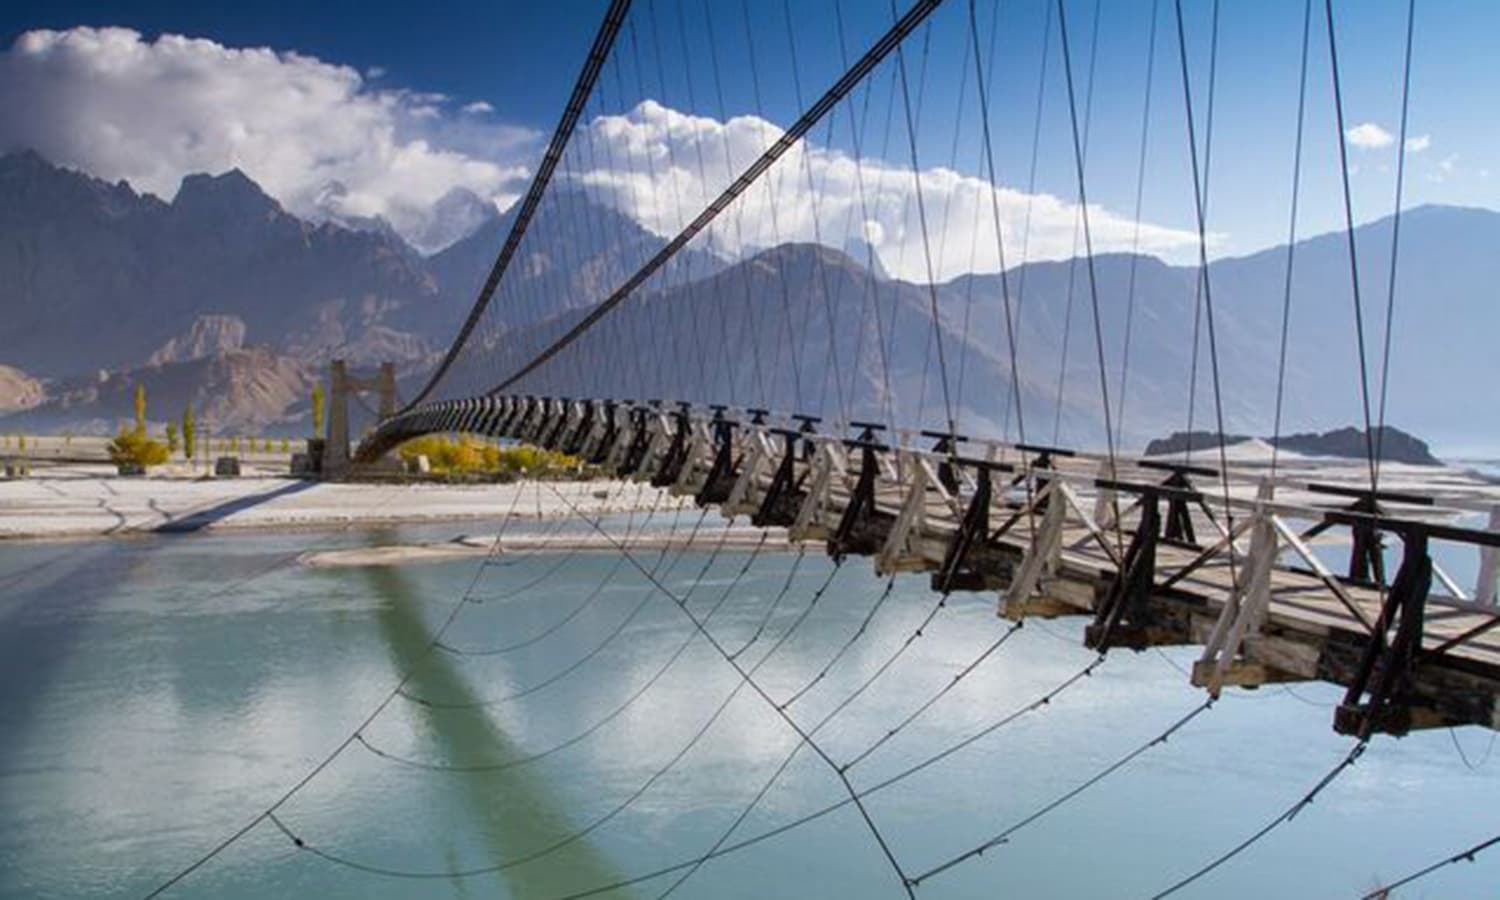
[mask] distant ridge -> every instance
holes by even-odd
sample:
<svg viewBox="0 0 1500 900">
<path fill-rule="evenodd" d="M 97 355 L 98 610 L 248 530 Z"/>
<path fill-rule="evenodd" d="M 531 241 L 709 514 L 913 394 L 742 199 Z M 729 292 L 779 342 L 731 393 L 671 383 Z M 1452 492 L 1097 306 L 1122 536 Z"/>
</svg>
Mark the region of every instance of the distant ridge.
<svg viewBox="0 0 1500 900">
<path fill-rule="evenodd" d="M 477 231 L 426 257 L 379 222 L 314 224 L 292 215 L 241 172 L 189 176 L 171 203 L 20 153 L 0 157 L 0 359 L 36 383 L 0 380 L 0 410 L 67 395 L 103 370 L 118 374 L 261 347 L 320 373 L 333 357 L 361 367 L 392 359 L 403 384 L 420 381 L 455 333 L 492 264 L 510 217 L 460 192 L 443 199 L 463 231 L 478 217 Z M 968 434 L 1016 436 L 1023 419 L 1031 439 L 1080 448 L 1104 446 L 1098 364 L 1092 341 L 1083 339 L 1090 283 L 1069 260 L 1016 265 L 1007 284 L 996 274 L 962 275 L 931 287 L 888 277 L 863 238 L 841 248 L 788 243 L 729 258 L 692 247 L 612 316 L 609 334 L 634 334 L 632 346 L 666 348 L 657 385 L 618 387 L 704 403 L 764 396 L 765 405 L 828 416 L 843 405 L 852 414 L 941 428 L 945 404 L 933 336 L 940 334 L 950 367 L 953 412 Z M 1426 205 L 1406 212 L 1402 224 L 1388 416 L 1441 447 L 1475 446 L 1494 417 L 1486 386 L 1500 382 L 1500 357 L 1492 347 L 1500 322 L 1492 286 L 1500 283 L 1500 212 Z M 1191 378 L 1196 268 L 1111 252 L 1095 256 L 1099 317 L 1120 444 L 1140 446 L 1189 422 L 1188 408 L 1210 400 L 1207 367 Z M 513 346 L 557 336 L 658 250 L 664 239 L 575 188 L 547 206 L 507 281 L 509 298 L 492 309 Z M 1298 242 L 1286 360 L 1285 429 L 1323 438 L 1323 429 L 1358 420 L 1361 403 L 1346 238 L 1333 232 Z M 1225 432 L 1261 435 L 1272 430 L 1287 253 L 1274 249 L 1212 263 Z M 1383 285 L 1390 274 L 1391 220 L 1387 217 L 1356 228 L 1362 280 Z M 111 410 L 84 402 L 51 408 L 58 426 L 109 418 Z M 244 420 L 266 421 L 283 391 L 270 391 L 254 403 L 240 394 Z M 1134 312 L 1127 387 L 1118 390 L 1126 310 Z M 783 365 L 756 376 L 755 353 L 788 351 Z M 1370 299 L 1369 348 L 1381 347 L 1379 299 Z"/>
<path fill-rule="evenodd" d="M 1308 432 L 1263 439 L 1268 444 L 1305 455 L 1357 459 L 1367 459 L 1368 455 L 1367 431 L 1358 428 L 1347 427 L 1320 433 Z M 1397 428 L 1388 425 L 1374 430 L 1380 437 L 1380 455 L 1384 461 L 1430 466 L 1444 465 L 1431 453 L 1427 443 Z M 1186 452 L 1210 450 L 1219 447 L 1220 437 L 1216 432 L 1202 431 L 1185 432 L 1179 431 L 1166 438 L 1153 440 L 1146 446 L 1145 456 L 1166 456 L 1182 454 Z M 1231 445 L 1257 440 L 1249 435 L 1225 435 L 1224 444 Z"/>
</svg>

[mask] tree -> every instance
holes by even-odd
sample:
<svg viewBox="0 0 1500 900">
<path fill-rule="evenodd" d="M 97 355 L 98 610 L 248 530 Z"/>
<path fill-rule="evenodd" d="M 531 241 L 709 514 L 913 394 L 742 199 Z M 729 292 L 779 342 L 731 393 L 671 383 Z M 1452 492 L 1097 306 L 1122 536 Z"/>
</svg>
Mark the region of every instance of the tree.
<svg viewBox="0 0 1500 900">
<path fill-rule="evenodd" d="M 131 463 L 143 466 L 158 465 L 166 462 L 170 458 L 167 446 L 161 442 L 153 440 L 138 431 L 132 431 L 122 428 L 116 438 L 110 442 L 107 448 L 110 457 L 117 465 Z"/>
<path fill-rule="evenodd" d="M 146 412 L 146 394 L 144 385 L 138 383 L 135 387 L 134 398 L 135 431 L 140 436 L 144 437 L 146 432 L 145 418 Z"/>
<path fill-rule="evenodd" d="M 195 456 L 197 434 L 195 416 L 190 405 L 183 410 L 181 431 L 183 443 L 184 458 L 191 459 Z"/>
<path fill-rule="evenodd" d="M 314 438 L 323 436 L 325 412 L 325 397 L 323 388 L 320 382 L 314 384 L 311 397 Z"/>
<path fill-rule="evenodd" d="M 17 449 L 20 451 L 26 451 L 26 438 L 24 434 L 20 434 L 17 438 Z"/>
<path fill-rule="evenodd" d="M 283 437 L 281 440 L 280 449 L 282 453 L 286 453 L 290 452 L 290 444 L 288 438 Z"/>
<path fill-rule="evenodd" d="M 179 445 L 177 425 L 169 421 L 165 427 L 165 437 L 169 453 L 175 453 Z"/>
</svg>

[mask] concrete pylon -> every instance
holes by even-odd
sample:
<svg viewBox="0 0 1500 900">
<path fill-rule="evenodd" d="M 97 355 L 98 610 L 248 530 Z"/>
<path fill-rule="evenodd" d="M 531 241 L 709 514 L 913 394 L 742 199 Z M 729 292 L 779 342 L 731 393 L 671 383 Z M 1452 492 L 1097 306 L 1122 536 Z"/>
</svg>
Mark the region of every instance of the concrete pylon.
<svg viewBox="0 0 1500 900">
<path fill-rule="evenodd" d="M 383 420 L 395 414 L 397 407 L 395 366 L 390 362 L 383 362 L 374 378 L 360 378 L 349 374 L 345 360 L 335 359 L 330 364 L 330 382 L 327 438 L 324 445 L 322 471 L 325 478 L 340 478 L 348 475 L 351 465 L 349 422 L 349 398 L 352 391 L 373 391 L 377 393 L 379 417 Z"/>
<path fill-rule="evenodd" d="M 379 415 L 382 422 L 396 413 L 396 384 L 394 362 L 383 362 L 380 367 L 376 388 L 379 400 L 378 405 Z"/>
<path fill-rule="evenodd" d="M 334 359 L 330 365 L 330 389 L 327 438 L 324 445 L 322 471 L 324 478 L 338 478 L 346 474 L 350 464 L 348 422 L 348 394 L 349 388 L 347 366 L 343 359 Z"/>
</svg>

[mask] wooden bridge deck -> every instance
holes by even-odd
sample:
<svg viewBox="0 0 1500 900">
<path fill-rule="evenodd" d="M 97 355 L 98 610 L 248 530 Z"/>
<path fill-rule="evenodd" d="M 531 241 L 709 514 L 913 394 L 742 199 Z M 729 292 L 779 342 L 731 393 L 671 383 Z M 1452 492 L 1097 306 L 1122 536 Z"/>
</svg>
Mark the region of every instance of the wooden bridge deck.
<svg viewBox="0 0 1500 900">
<path fill-rule="evenodd" d="M 1325 680 L 1350 688 L 1334 727 L 1359 734 L 1472 723 L 1500 729 L 1500 612 L 1495 596 L 1500 549 L 1500 492 L 1441 478 L 1426 495 L 1362 493 L 1358 484 L 1323 486 L 1234 467 L 1226 473 L 1023 447 L 970 442 L 983 456 L 957 456 L 944 444 L 925 450 L 912 447 L 922 436 L 900 433 L 891 447 L 876 442 L 872 426 L 857 439 L 814 433 L 808 420 L 790 417 L 772 428 L 757 410 L 748 426 L 684 408 L 514 397 L 486 398 L 437 405 L 388 420 L 361 452 L 367 457 L 417 434 L 457 430 L 523 440 L 581 455 L 601 465 L 768 525 L 787 526 L 792 541 L 826 541 L 830 554 L 873 556 L 879 571 L 932 571 L 935 589 L 999 591 L 999 614 L 1009 617 L 1081 615 L 1094 617 L 1087 640 L 1099 649 L 1195 644 L 1206 647 L 1191 676 L 1207 690 L 1291 680 Z M 1429 540 L 1466 545 L 1481 556 L 1474 598 L 1467 597 L 1428 552 Z M 1348 547 L 1367 563 L 1367 578 L 1339 577 L 1311 545 Z M 1450 524 L 1459 512 L 1490 511 L 1488 530 L 1463 530 Z M 1390 538 L 1402 565 L 1390 579 L 1379 571 L 1393 555 L 1383 542 Z"/>
</svg>

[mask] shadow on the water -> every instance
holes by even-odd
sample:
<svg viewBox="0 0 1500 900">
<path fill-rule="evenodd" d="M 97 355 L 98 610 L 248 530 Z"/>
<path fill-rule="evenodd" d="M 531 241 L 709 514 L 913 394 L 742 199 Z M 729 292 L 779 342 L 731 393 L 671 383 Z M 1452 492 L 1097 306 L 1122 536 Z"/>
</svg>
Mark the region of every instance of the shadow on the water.
<svg viewBox="0 0 1500 900">
<path fill-rule="evenodd" d="M 89 617 L 128 563 L 126 555 L 113 545 L 84 545 L 71 552 L 77 566 L 54 577 L 11 592 L 0 610 L 0 736 L 0 776 L 9 770 L 12 754 L 18 752 L 55 677 L 89 624 Z"/>
<path fill-rule="evenodd" d="M 488 772 L 432 774 L 437 787 L 450 789 L 469 810 L 471 822 L 452 826 L 456 832 L 477 831 L 489 848 L 495 865 L 527 855 L 573 834 L 580 826 L 570 820 L 536 766 L 522 765 Z M 447 656 L 428 652 L 432 634 L 421 614 L 423 605 L 410 579 L 396 567 L 370 567 L 362 569 L 376 597 L 383 601 L 375 615 L 397 671 L 416 671 L 407 687 L 417 696 L 442 696 L 459 705 L 481 700 Z M 615 881 L 621 876 L 587 838 L 576 840 L 534 862 L 501 870 L 499 876 L 512 897 L 554 896 Z M 524 754 L 511 739 L 481 708 L 440 710 L 417 706 L 415 714 L 422 717 L 431 734 L 456 758 L 475 766 L 500 765 Z M 484 861 L 469 859 L 457 865 L 449 848 L 449 866 L 456 868 L 484 866 Z"/>
</svg>

